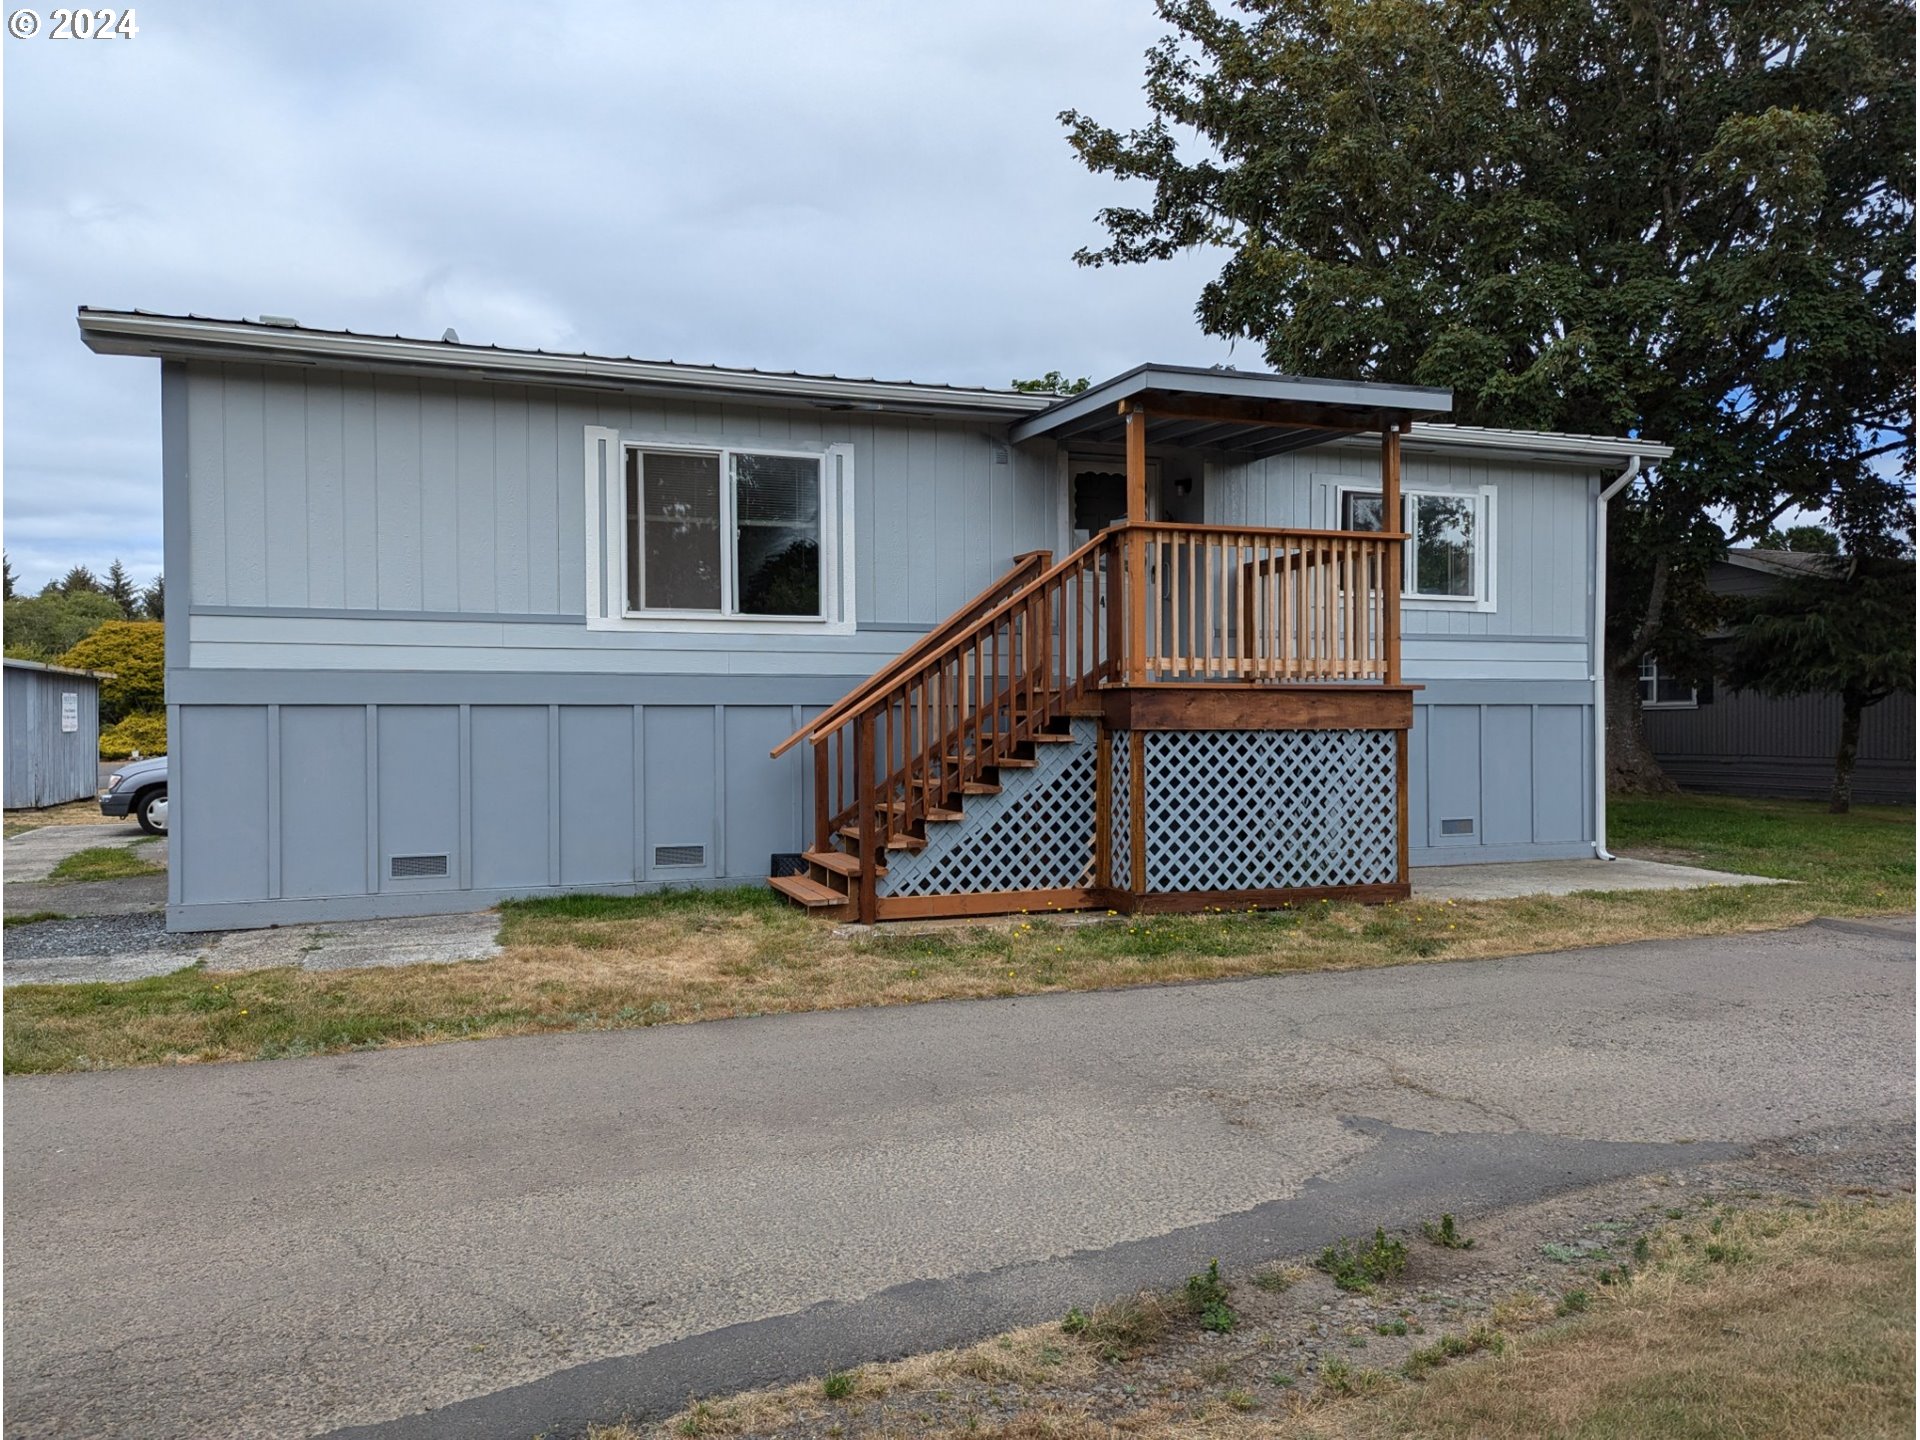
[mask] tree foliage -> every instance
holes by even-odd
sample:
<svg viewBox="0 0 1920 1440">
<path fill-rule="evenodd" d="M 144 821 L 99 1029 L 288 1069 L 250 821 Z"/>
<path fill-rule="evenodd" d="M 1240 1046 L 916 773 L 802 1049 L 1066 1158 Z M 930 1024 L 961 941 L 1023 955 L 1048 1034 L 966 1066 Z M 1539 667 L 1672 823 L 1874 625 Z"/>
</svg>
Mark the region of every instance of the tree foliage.
<svg viewBox="0 0 1920 1440">
<path fill-rule="evenodd" d="M 83 590 L 69 596 L 52 587 L 39 596 L 12 599 L 5 602 L 5 648 L 8 655 L 51 663 L 107 621 L 120 618 L 120 608 L 107 596 Z"/>
<path fill-rule="evenodd" d="M 1148 125 L 1126 134 L 1066 111 L 1070 143 L 1090 170 L 1150 187 L 1146 203 L 1101 211 L 1106 243 L 1080 251 L 1082 264 L 1143 263 L 1204 245 L 1224 252 L 1223 269 L 1200 293 L 1196 315 L 1208 333 L 1255 342 L 1277 370 L 1450 386 L 1461 422 L 1654 437 L 1676 453 L 1614 503 L 1608 650 L 1616 687 L 1670 626 L 1727 540 L 1763 536 L 1791 508 L 1827 513 L 1846 545 L 1909 525 L 1914 383 L 1914 15 L 1910 0 L 1645 4 L 1638 0 L 1245 0 L 1230 14 L 1203 0 L 1160 0 L 1172 33 L 1147 55 Z"/>
<path fill-rule="evenodd" d="M 61 656 L 58 663 L 75 668 L 113 672 L 113 677 L 101 683 L 101 719 L 107 725 L 131 714 L 156 710 L 164 707 L 164 626 L 157 622 L 110 619 Z"/>
<path fill-rule="evenodd" d="M 15 598 L 16 577 L 10 563 L 10 557 L 0 550 L 0 585 L 5 601 Z"/>
<path fill-rule="evenodd" d="M 141 611 L 144 618 L 155 621 L 164 621 L 164 574 L 156 574 L 155 578 L 141 593 Z"/>
<path fill-rule="evenodd" d="M 1840 553 L 1839 537 L 1823 526 L 1802 524 L 1771 530 L 1755 542 L 1758 549 L 1798 553 L 1809 553 L 1836 556 Z"/>
<path fill-rule="evenodd" d="M 1915 569 L 1911 559 L 1883 556 L 1830 559 L 1766 593 L 1737 604 L 1729 614 L 1739 627 L 1722 660 L 1729 685 L 1777 696 L 1839 694 L 1843 705 L 1831 807 L 1838 814 L 1849 809 L 1851 776 L 1863 710 L 1912 686 L 1915 667 Z"/>
<path fill-rule="evenodd" d="M 128 715 L 101 730 L 99 742 L 99 757 L 105 760 L 129 759 L 136 754 L 147 758 L 167 754 L 167 736 L 165 712 L 142 712 Z"/>
<path fill-rule="evenodd" d="M 1091 382 L 1087 376 L 1069 380 L 1060 370 L 1051 370 L 1037 379 L 1014 379 L 1011 383 L 1013 389 L 1020 392 L 1066 396 L 1078 395 L 1090 388 Z"/>
</svg>

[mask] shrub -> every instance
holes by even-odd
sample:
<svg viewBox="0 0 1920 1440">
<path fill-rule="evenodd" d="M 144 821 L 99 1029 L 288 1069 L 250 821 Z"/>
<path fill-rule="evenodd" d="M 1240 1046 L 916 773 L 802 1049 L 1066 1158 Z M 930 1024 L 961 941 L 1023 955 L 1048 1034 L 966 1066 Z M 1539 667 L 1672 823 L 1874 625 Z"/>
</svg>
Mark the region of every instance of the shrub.
<svg viewBox="0 0 1920 1440">
<path fill-rule="evenodd" d="M 165 714 L 161 712 L 129 715 L 113 725 L 102 730 L 99 743 L 99 757 L 106 760 L 129 759 L 137 749 L 144 758 L 167 753 L 167 731 Z"/>
<path fill-rule="evenodd" d="M 59 663 L 73 668 L 112 672 L 113 678 L 101 682 L 101 712 L 103 722 L 112 723 L 132 714 L 155 711 L 164 705 L 164 627 L 160 622 L 111 620 L 99 626 L 60 657 Z"/>
</svg>

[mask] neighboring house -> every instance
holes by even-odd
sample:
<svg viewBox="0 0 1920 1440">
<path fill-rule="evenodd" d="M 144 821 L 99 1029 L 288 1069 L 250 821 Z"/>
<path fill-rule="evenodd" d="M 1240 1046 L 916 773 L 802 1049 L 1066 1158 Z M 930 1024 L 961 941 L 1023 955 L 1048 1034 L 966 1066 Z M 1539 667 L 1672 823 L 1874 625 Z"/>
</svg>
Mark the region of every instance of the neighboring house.
<svg viewBox="0 0 1920 1440">
<path fill-rule="evenodd" d="M 82 309 L 80 332 L 95 351 L 160 359 L 173 799 L 169 923 L 176 930 L 479 908 L 508 896 L 760 880 L 829 912 L 874 917 L 1032 908 L 1171 908 L 1407 894 L 1408 865 L 1591 855 L 1605 842 L 1595 712 L 1604 489 L 1667 448 L 1643 441 L 1451 427 L 1446 391 L 1144 365 L 1073 398 L 513 350 L 252 323 Z"/>
<path fill-rule="evenodd" d="M 59 667 L 15 658 L 4 659 L 4 804 L 6 809 L 39 808 L 94 796 L 99 780 L 99 675 L 94 672 Z"/>
<path fill-rule="evenodd" d="M 1671 780 L 1685 788 L 1742 795 L 1825 798 L 1832 788 L 1843 705 L 1837 693 L 1779 698 L 1712 685 L 1701 691 L 1683 678 L 1660 674 L 1658 659 L 1650 655 L 1642 664 L 1641 690 L 1648 742 Z M 1861 802 L 1912 803 L 1915 791 L 1915 699 L 1908 691 L 1865 709 L 1852 784 L 1853 799 Z M 1824 555 L 1759 549 L 1732 549 L 1709 569 L 1708 587 L 1716 596 L 1745 597 L 1761 594 L 1830 559 Z"/>
</svg>

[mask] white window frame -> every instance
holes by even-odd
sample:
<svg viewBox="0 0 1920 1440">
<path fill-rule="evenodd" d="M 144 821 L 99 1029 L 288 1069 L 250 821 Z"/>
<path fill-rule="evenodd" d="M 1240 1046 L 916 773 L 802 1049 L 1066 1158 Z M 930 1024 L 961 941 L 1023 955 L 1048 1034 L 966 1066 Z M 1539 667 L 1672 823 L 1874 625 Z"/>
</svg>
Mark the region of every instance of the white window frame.
<svg viewBox="0 0 1920 1440">
<path fill-rule="evenodd" d="M 1451 487 L 1427 484 L 1401 485 L 1403 512 L 1399 529 L 1411 537 L 1403 542 L 1401 604 L 1403 609 L 1462 610 L 1485 613 L 1497 611 L 1497 487 L 1489 484 L 1475 487 Z M 1414 498 L 1424 496 L 1452 499 L 1469 498 L 1477 500 L 1475 524 L 1474 592 L 1466 597 L 1419 593 L 1414 589 L 1416 570 L 1409 507 Z M 1329 528 L 1340 529 L 1347 495 L 1379 496 L 1383 493 L 1379 483 L 1361 483 L 1356 476 L 1325 477 L 1333 483 L 1334 509 Z"/>
<path fill-rule="evenodd" d="M 856 631 L 854 447 L 844 443 L 813 445 L 709 442 L 590 426 L 585 427 L 586 611 L 588 629 L 647 633 L 792 635 L 801 634 L 846 635 Z M 731 456 L 746 454 L 812 459 L 821 463 L 821 535 L 822 615 L 780 616 L 703 611 L 626 609 L 628 567 L 625 465 L 631 450 L 676 452 L 717 457 L 722 472 L 722 596 L 734 604 L 737 535 L 733 528 L 734 502 Z"/>
<path fill-rule="evenodd" d="M 1684 700 L 1662 700 L 1641 696 L 1642 709 L 1674 710 L 1693 709 L 1699 708 L 1698 687 L 1689 687 L 1688 698 Z M 1653 654 L 1649 653 L 1642 657 L 1638 679 L 1643 684 L 1649 680 L 1653 682 L 1651 693 L 1656 698 L 1659 693 L 1659 669 L 1657 659 Z"/>
</svg>

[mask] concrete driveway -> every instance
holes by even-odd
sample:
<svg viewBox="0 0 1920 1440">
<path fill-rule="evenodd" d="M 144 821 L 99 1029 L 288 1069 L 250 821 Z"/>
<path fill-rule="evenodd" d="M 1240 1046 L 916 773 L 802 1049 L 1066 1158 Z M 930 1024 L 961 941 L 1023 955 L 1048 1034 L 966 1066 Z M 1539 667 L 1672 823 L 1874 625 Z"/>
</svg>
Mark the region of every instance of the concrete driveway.
<svg viewBox="0 0 1920 1440">
<path fill-rule="evenodd" d="M 1913 1125 L 1914 970 L 1911 925 L 1837 921 L 1786 932 L 1456 964 L 507 1040 L 286 1062 L 7 1080 L 6 1433 L 10 1436 L 310 1436 L 357 1424 L 380 1436 L 526 1437 L 552 1424 L 974 1337 L 1141 1284 L 1171 1284 L 1216 1254 L 1230 1267 L 1448 1209 L 1465 1214 L 1596 1180 L 1721 1158 L 1765 1137 Z"/>
</svg>

